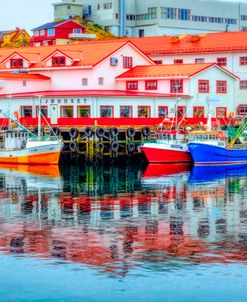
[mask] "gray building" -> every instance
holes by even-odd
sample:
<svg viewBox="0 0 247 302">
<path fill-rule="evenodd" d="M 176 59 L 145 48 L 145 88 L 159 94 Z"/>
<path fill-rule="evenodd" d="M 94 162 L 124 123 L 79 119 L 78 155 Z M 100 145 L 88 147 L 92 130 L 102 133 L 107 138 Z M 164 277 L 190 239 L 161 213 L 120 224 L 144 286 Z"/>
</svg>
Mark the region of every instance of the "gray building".
<svg viewBox="0 0 247 302">
<path fill-rule="evenodd" d="M 222 31 L 234 31 L 247 30 L 247 4 L 238 2 L 203 0 L 103 0 L 64 0 L 54 4 L 54 18 L 70 18 L 76 15 L 80 15 L 86 20 L 92 21 L 100 25 L 115 35 L 120 36 L 138 37 L 147 36 L 172 35 L 180 34 Z"/>
</svg>

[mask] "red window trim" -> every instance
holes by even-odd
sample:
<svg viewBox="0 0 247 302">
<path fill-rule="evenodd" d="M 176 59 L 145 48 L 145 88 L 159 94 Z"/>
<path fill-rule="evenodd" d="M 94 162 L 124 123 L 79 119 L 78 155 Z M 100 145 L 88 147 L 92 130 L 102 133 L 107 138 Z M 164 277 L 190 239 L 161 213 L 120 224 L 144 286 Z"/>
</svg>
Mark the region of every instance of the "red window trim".
<svg viewBox="0 0 247 302">
<path fill-rule="evenodd" d="M 20 109 L 21 117 L 26 117 L 21 113 L 23 112 L 23 108 L 27 108 L 32 109 L 32 114 L 31 118 L 33 115 L 33 110 L 32 106 L 27 105 L 29 106 L 27 106 L 23 105 L 25 106 L 21 106 Z"/>
<path fill-rule="evenodd" d="M 126 81 L 126 90 L 138 90 L 138 81 Z M 137 83 L 136 88 L 128 88 L 128 84 L 131 83 L 135 83 L 136 85 Z"/>
<path fill-rule="evenodd" d="M 128 117 L 121 116 L 119 113 L 120 118 L 130 118 L 131 117 L 132 119 L 133 115 L 133 106 L 127 105 L 123 105 L 121 106 L 120 107 L 120 111 L 121 113 L 121 108 L 124 107 L 130 107 L 131 109 L 130 116 Z"/>
<path fill-rule="evenodd" d="M 227 92 L 227 81 L 225 80 L 217 80 L 216 83 L 216 93 L 222 94 L 226 94 Z M 225 91 L 221 92 L 223 91 L 219 91 L 219 86 L 218 86 L 220 82 L 225 83 Z"/>
<path fill-rule="evenodd" d="M 183 113 L 183 117 L 186 112 L 186 106 L 178 106 L 177 109 L 177 113 L 176 113 L 178 116 L 178 111 L 179 109 L 183 109 L 184 115 Z"/>
<path fill-rule="evenodd" d="M 148 106 L 144 105 L 139 105 L 137 108 L 137 114 L 138 118 L 143 116 L 139 116 L 139 108 L 142 107 L 148 108 L 148 112 L 149 112 L 148 118 L 152 117 L 151 116 L 151 106 L 146 105 Z"/>
<path fill-rule="evenodd" d="M 157 90 L 158 88 L 158 81 L 156 80 L 146 80 L 145 83 L 145 89 L 148 90 Z M 149 82 L 152 82 L 156 84 L 156 87 L 154 88 L 148 88 L 147 86 Z"/>
<path fill-rule="evenodd" d="M 171 79 L 170 82 L 170 93 L 176 93 L 174 94 L 179 93 L 183 93 L 184 87 L 184 83 L 183 79 Z M 174 81 L 181 81 L 182 90 L 180 91 L 174 91 L 176 92 L 172 91 L 172 82 Z"/>
<path fill-rule="evenodd" d="M 241 82 L 246 82 L 247 85 L 247 80 L 240 80 L 239 83 L 239 89 L 242 90 L 247 90 L 247 86 L 246 84 L 246 88 L 241 88 Z"/>
<path fill-rule="evenodd" d="M 242 114 L 240 111 L 241 106 L 242 107 L 246 107 L 246 111 L 247 111 L 247 104 L 239 104 L 237 108 L 237 114 L 241 116 L 246 116 L 247 114 L 247 112 L 246 114 Z"/>
<path fill-rule="evenodd" d="M 193 118 L 204 118 L 205 110 L 204 106 L 193 106 Z M 195 108 L 202 109 L 202 116 L 199 117 L 195 116 L 194 115 Z"/>
<path fill-rule="evenodd" d="M 46 105 L 41 105 L 41 107 L 40 105 L 41 109 L 46 109 L 47 110 L 47 114 L 46 118 L 48 115 L 48 106 Z M 35 111 L 37 117 L 38 115 L 38 111 L 37 113 L 39 106 L 35 106 Z"/>
<path fill-rule="evenodd" d="M 69 106 L 63 105 L 65 106 L 60 106 L 60 117 L 63 118 L 73 118 L 74 116 L 73 108 L 75 108 L 73 106 Z M 65 108 L 72 108 L 72 117 L 70 117 L 62 116 L 62 109 L 64 109 Z"/>
<path fill-rule="evenodd" d="M 209 93 L 209 80 L 205 80 L 199 79 L 198 82 L 198 93 Z M 202 82 L 202 81 L 207 83 L 207 90 L 205 91 L 200 91 L 200 82 Z"/>
<path fill-rule="evenodd" d="M 76 107 L 77 117 L 78 118 L 90 118 L 91 116 L 91 105 L 79 105 Z M 89 107 L 90 112 L 90 116 L 86 117 L 80 117 L 78 114 L 78 109 L 81 108 L 86 108 L 87 107 L 88 108 Z"/>
<path fill-rule="evenodd" d="M 174 59 L 174 64 L 183 64 L 183 59 Z"/>
<path fill-rule="evenodd" d="M 65 66 L 66 64 L 66 57 L 64 56 L 56 56 L 52 57 L 52 66 L 56 66 L 54 67 L 61 66 Z M 59 61 L 59 63 L 55 64 L 54 63 L 54 59 L 60 60 Z M 64 64 L 61 64 L 60 61 L 62 59 L 64 59 Z"/>
<path fill-rule="evenodd" d="M 247 64 L 247 56 L 242 56 L 240 57 L 239 58 L 239 65 L 242 66 L 246 66 Z M 245 57 L 245 60 L 241 62 L 241 59 L 244 59 Z"/>
<path fill-rule="evenodd" d="M 123 56 L 123 68 L 132 68 L 133 64 L 133 57 L 127 56 Z"/>
<path fill-rule="evenodd" d="M 168 117 L 168 106 L 158 106 L 158 117 Z M 166 116 L 161 116 L 159 113 L 159 109 L 166 109 L 166 114 L 167 112 Z"/>
<path fill-rule="evenodd" d="M 216 107 L 216 118 L 226 118 L 227 112 L 227 107 Z M 225 113 L 224 111 L 224 117 L 219 117 L 218 114 L 218 110 L 220 109 L 224 109 Z"/>
<path fill-rule="evenodd" d="M 217 65 L 225 67 L 223 66 L 227 66 L 227 57 L 217 57 Z M 220 62 L 222 59 L 223 63 Z"/>
<path fill-rule="evenodd" d="M 99 112 L 100 114 L 100 118 L 114 118 L 114 106 L 110 105 L 100 105 L 100 106 L 99 110 L 100 108 Z M 112 116 L 110 117 L 101 117 L 101 108 L 104 107 L 108 107 L 112 108 Z"/>
<path fill-rule="evenodd" d="M 23 68 L 24 64 L 24 62 L 22 58 L 17 58 L 19 59 L 10 59 L 10 67 L 14 69 Z M 21 65 L 17 66 L 13 66 L 13 61 L 20 61 L 23 63 Z"/>
</svg>

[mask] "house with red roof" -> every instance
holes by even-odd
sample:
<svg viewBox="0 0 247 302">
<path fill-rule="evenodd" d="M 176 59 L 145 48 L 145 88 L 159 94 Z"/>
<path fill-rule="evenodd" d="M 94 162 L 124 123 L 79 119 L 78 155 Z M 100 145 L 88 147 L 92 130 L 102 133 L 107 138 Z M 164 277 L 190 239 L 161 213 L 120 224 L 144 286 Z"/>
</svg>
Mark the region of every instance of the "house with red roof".
<svg viewBox="0 0 247 302">
<path fill-rule="evenodd" d="M 213 112 L 211 112 L 214 117 L 223 118 L 227 116 L 229 112 L 235 112 L 238 104 L 235 98 L 238 80 L 237 76 L 223 67 L 213 63 L 171 64 L 167 65 L 157 65 L 133 43 L 125 40 L 116 40 L 112 41 L 90 41 L 73 45 L 66 45 L 38 47 L 31 47 L 23 49 L 8 49 L 0 50 L 0 101 L 2 113 L 10 107 L 13 112 L 17 111 L 22 118 L 36 118 L 36 106 L 41 102 L 43 112 L 50 120 L 53 125 L 91 124 L 88 118 L 107 119 L 112 118 L 119 119 L 119 124 L 148 123 L 147 119 L 157 118 L 161 121 L 165 118 L 173 120 L 176 114 L 182 116 L 186 111 L 189 117 L 199 119 L 206 118 L 209 111 L 209 103 L 213 102 Z"/>
<path fill-rule="evenodd" d="M 71 43 L 71 39 L 77 39 L 75 40 L 86 39 L 92 39 L 96 37 L 94 35 L 90 35 L 85 33 L 85 26 L 73 20 L 62 20 L 64 21 L 59 21 L 47 23 L 33 29 L 32 28 L 33 35 L 30 40 L 30 46 L 42 46 L 55 45 L 66 44 Z"/>
</svg>

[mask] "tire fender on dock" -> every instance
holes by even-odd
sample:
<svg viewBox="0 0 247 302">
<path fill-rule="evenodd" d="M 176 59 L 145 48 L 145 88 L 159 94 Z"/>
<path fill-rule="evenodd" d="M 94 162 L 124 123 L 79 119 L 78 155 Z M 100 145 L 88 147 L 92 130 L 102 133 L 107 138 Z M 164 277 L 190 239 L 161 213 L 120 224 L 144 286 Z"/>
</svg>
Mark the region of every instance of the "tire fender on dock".
<svg viewBox="0 0 247 302">
<path fill-rule="evenodd" d="M 84 131 L 85 136 L 87 137 L 91 137 L 93 135 L 93 131 L 91 127 L 86 127 Z"/>
<path fill-rule="evenodd" d="M 147 137 L 148 136 L 149 136 L 151 132 L 149 127 L 145 126 L 146 127 L 143 127 L 141 131 L 143 136 Z"/>
<path fill-rule="evenodd" d="M 131 153 L 135 151 L 135 143 L 131 142 L 130 143 L 129 142 L 127 146 L 128 152 L 130 152 Z"/>
<path fill-rule="evenodd" d="M 113 141 L 110 146 L 110 148 L 113 152 L 117 152 L 119 149 L 119 144 L 120 143 Z"/>
<path fill-rule="evenodd" d="M 96 149 L 101 152 L 103 152 L 104 148 L 104 144 L 102 142 L 98 142 L 96 145 Z"/>
<path fill-rule="evenodd" d="M 105 129 L 103 128 L 97 128 L 96 133 L 97 137 L 99 138 L 103 138 L 105 135 Z"/>
<path fill-rule="evenodd" d="M 73 141 L 69 143 L 69 148 L 71 152 L 76 152 L 78 148 L 78 144 L 74 141 Z"/>
<path fill-rule="evenodd" d="M 109 129 L 109 132 L 112 137 L 117 137 L 119 133 L 119 129 L 115 127 L 113 127 Z"/>
<path fill-rule="evenodd" d="M 56 136 L 59 136 L 60 132 L 60 131 L 59 127 L 55 127 L 57 126 L 53 127 L 50 133 L 50 135 L 53 135 L 55 133 Z"/>
<path fill-rule="evenodd" d="M 133 138 L 135 135 L 135 129 L 131 127 L 127 129 L 127 135 L 129 138 Z"/>
<path fill-rule="evenodd" d="M 72 139 L 76 139 L 78 136 L 79 132 L 77 128 L 73 127 L 74 128 L 70 128 L 69 133 L 70 138 Z"/>
</svg>

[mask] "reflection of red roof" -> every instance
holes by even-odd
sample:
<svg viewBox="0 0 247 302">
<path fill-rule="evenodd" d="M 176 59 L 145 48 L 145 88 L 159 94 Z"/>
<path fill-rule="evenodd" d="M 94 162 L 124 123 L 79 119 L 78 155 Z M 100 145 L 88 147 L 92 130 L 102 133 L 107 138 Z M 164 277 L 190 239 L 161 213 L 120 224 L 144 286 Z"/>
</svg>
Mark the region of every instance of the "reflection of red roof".
<svg viewBox="0 0 247 302">
<path fill-rule="evenodd" d="M 141 66 L 137 66 L 126 72 L 117 77 L 118 78 L 153 78 L 176 77 L 191 77 L 213 66 L 217 66 L 217 68 L 221 68 L 214 63 L 194 63 L 190 64 L 177 64 L 159 65 Z M 224 70 L 225 72 L 229 73 L 228 71 Z M 235 77 L 237 76 L 230 74 Z"/>
</svg>

